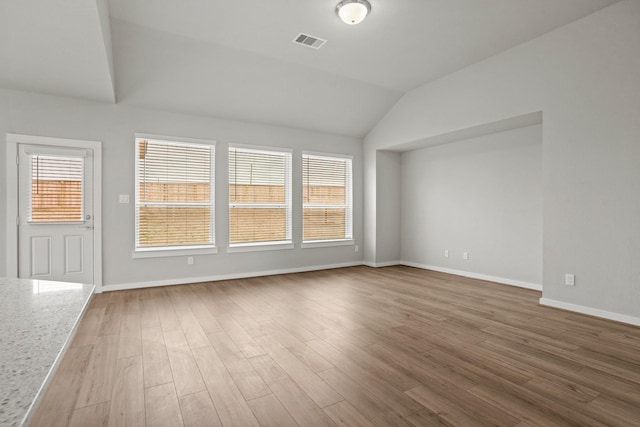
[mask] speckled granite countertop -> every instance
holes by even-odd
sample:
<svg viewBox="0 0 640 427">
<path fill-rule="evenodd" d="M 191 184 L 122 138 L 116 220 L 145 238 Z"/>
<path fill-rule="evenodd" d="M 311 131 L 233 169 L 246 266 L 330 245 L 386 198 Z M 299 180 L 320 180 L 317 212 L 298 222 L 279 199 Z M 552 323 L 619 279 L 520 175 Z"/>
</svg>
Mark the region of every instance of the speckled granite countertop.
<svg viewBox="0 0 640 427">
<path fill-rule="evenodd" d="M 61 351 L 66 345 L 93 293 L 94 286 L 70 283 L 0 278 L 0 426 L 20 426 L 34 401 L 39 397 L 39 392 Z"/>
</svg>

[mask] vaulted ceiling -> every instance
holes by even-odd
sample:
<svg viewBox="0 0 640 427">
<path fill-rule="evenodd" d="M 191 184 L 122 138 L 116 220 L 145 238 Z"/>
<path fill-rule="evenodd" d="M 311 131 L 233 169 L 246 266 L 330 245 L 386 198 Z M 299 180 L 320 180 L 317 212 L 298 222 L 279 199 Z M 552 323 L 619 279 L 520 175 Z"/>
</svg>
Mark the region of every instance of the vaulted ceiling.
<svg viewBox="0 0 640 427">
<path fill-rule="evenodd" d="M 372 0 L 372 13 L 361 25 L 347 26 L 335 16 L 335 0 L 0 0 L 0 87 L 149 108 L 257 122 L 363 137 L 406 91 L 460 69 L 615 3 L 618 0 Z M 301 32 L 328 40 L 318 51 L 291 42 Z"/>
</svg>

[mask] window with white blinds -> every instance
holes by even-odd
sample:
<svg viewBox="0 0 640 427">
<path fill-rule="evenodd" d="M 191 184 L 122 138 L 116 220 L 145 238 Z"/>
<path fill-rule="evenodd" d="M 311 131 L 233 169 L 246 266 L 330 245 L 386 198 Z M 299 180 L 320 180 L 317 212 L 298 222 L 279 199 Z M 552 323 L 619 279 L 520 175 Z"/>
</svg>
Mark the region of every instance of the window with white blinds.
<svg viewBox="0 0 640 427">
<path fill-rule="evenodd" d="M 77 222 L 83 220 L 83 180 L 84 158 L 77 156 L 66 156 L 30 154 L 31 166 L 31 195 L 28 208 L 30 222 L 38 223 L 49 222 Z"/>
<path fill-rule="evenodd" d="M 311 242 L 345 240 L 353 239 L 352 228 L 352 158 L 307 154 L 303 154 L 302 158 L 303 174 L 303 242 Z"/>
<path fill-rule="evenodd" d="M 136 204 L 135 208 L 136 250 L 163 249 L 176 249 L 214 246 L 214 161 L 215 149 L 213 145 L 141 138 L 136 138 Z"/>
<path fill-rule="evenodd" d="M 239 246 L 257 244 L 291 243 L 291 160 L 292 156 L 290 151 L 270 151 L 230 146 L 229 152 L 229 246 Z"/>
</svg>

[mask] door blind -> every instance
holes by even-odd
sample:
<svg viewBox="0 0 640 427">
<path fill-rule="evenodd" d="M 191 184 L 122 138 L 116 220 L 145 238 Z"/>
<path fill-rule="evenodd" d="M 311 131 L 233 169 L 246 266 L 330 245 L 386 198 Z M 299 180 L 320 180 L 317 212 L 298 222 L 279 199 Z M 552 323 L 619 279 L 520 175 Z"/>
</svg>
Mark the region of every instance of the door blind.
<svg viewBox="0 0 640 427">
<path fill-rule="evenodd" d="M 212 168 L 214 156 L 214 147 L 210 145 L 144 139 L 138 138 L 136 142 L 136 248 L 214 245 L 214 206 Z"/>
<path fill-rule="evenodd" d="M 229 147 L 229 186 L 230 244 L 240 244 L 266 242 L 285 242 L 291 240 L 291 152 L 269 151 Z"/>
<path fill-rule="evenodd" d="M 75 222 L 83 220 L 83 180 L 84 158 L 71 156 L 58 156 L 35 154 L 30 154 L 31 166 L 31 196 L 29 200 L 29 221 L 38 223 L 47 222 Z"/>
<path fill-rule="evenodd" d="M 352 239 L 352 162 L 351 158 L 341 158 L 303 154 L 303 241 L 319 241 Z"/>
</svg>

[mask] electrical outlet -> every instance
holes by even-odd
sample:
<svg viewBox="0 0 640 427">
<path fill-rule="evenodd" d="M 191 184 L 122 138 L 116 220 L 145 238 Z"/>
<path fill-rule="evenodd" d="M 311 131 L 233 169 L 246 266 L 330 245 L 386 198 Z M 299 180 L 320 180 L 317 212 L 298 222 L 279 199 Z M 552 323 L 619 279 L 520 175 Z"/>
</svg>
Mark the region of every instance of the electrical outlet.
<svg viewBox="0 0 640 427">
<path fill-rule="evenodd" d="M 360 246 L 356 245 L 354 247 L 354 252 L 359 252 L 359 247 Z"/>
<path fill-rule="evenodd" d="M 127 194 L 123 194 L 125 195 L 119 195 L 119 203 L 122 204 L 128 204 L 129 202 L 129 195 Z"/>
<path fill-rule="evenodd" d="M 449 251 L 450 250 L 446 249 L 444 251 L 444 256 L 445 258 L 449 258 Z"/>
<path fill-rule="evenodd" d="M 463 251 L 463 259 L 465 260 L 469 260 L 469 253 L 465 251 L 464 253 Z"/>
<path fill-rule="evenodd" d="M 565 285 L 570 286 L 575 286 L 575 275 L 573 274 L 565 274 Z"/>
<path fill-rule="evenodd" d="M 194 260 L 193 256 L 189 256 L 187 259 L 187 263 L 188 265 L 192 265 L 194 264 Z"/>
</svg>

